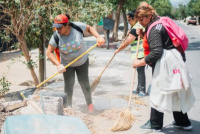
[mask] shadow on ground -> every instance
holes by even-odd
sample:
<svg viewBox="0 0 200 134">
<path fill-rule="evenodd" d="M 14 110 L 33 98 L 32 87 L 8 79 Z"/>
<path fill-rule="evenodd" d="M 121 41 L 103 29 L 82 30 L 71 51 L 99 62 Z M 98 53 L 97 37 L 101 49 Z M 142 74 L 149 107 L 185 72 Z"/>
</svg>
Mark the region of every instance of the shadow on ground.
<svg viewBox="0 0 200 134">
<path fill-rule="evenodd" d="M 200 50 L 200 42 L 192 42 L 194 43 L 189 43 L 187 50 L 187 51 Z"/>
<path fill-rule="evenodd" d="M 192 126 L 193 126 L 192 130 L 188 131 L 178 128 L 175 128 L 171 125 L 173 124 L 170 124 L 164 127 L 162 131 L 164 134 L 199 134 L 200 133 L 200 129 L 199 125 L 200 127 L 200 122 L 195 120 L 191 120 Z"/>
<path fill-rule="evenodd" d="M 100 82 L 97 86 L 95 90 L 96 91 L 92 93 L 96 96 L 110 93 L 114 92 L 118 92 L 119 90 L 119 92 L 123 89 L 118 88 L 119 86 L 124 87 L 128 86 L 126 85 L 128 84 L 124 82 L 119 79 L 117 79 L 117 78 L 113 76 L 114 77 L 112 77 L 106 76 L 102 77 Z M 92 80 L 90 84 L 93 82 Z"/>
</svg>

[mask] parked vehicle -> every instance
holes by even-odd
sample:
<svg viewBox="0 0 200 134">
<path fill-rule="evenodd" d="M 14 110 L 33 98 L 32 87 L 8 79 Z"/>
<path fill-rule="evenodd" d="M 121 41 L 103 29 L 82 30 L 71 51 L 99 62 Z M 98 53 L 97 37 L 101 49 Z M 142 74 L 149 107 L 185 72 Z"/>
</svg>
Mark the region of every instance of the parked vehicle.
<svg viewBox="0 0 200 134">
<path fill-rule="evenodd" d="M 192 24 L 196 25 L 197 23 L 197 22 L 196 18 L 189 18 L 188 22 L 187 20 L 187 25 Z"/>
</svg>

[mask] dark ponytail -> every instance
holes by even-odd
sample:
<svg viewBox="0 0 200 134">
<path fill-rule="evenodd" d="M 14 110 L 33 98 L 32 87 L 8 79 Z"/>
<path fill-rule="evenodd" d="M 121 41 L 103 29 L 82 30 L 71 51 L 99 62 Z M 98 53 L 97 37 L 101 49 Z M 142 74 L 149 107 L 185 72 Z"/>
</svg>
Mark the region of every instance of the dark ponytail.
<svg viewBox="0 0 200 134">
<path fill-rule="evenodd" d="M 68 13 L 65 14 L 67 17 L 69 21 L 71 18 L 69 14 Z"/>
<path fill-rule="evenodd" d="M 128 12 L 128 14 L 127 14 L 130 18 L 134 19 L 134 15 L 136 10 L 135 9 L 132 11 Z"/>
<path fill-rule="evenodd" d="M 69 25 L 70 24 L 70 20 L 69 22 L 70 18 L 70 15 L 67 13 L 64 15 L 67 16 L 68 20 Z M 64 26 L 68 25 L 66 24 L 68 23 L 63 23 Z"/>
</svg>

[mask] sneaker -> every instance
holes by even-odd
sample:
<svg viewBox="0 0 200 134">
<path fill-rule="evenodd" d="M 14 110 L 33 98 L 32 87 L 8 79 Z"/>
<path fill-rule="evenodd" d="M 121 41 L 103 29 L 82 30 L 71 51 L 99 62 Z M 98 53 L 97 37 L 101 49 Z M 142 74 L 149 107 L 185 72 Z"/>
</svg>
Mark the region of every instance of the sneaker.
<svg viewBox="0 0 200 134">
<path fill-rule="evenodd" d="M 186 126 L 182 126 L 178 125 L 174 122 L 172 123 L 174 127 L 179 128 L 186 130 L 191 130 L 192 129 L 192 125 Z"/>
<path fill-rule="evenodd" d="M 88 113 L 94 113 L 94 108 L 93 104 L 89 104 L 88 107 Z"/>
<path fill-rule="evenodd" d="M 161 130 L 162 129 L 152 128 L 152 126 L 150 120 L 148 120 L 145 124 L 140 127 L 142 130 L 150 130 L 156 132 L 160 132 Z"/>
<path fill-rule="evenodd" d="M 147 95 L 143 92 L 141 90 L 138 95 L 139 98 L 141 98 Z"/>
<path fill-rule="evenodd" d="M 137 90 L 132 91 L 133 94 L 138 94 L 140 92 Z"/>
</svg>

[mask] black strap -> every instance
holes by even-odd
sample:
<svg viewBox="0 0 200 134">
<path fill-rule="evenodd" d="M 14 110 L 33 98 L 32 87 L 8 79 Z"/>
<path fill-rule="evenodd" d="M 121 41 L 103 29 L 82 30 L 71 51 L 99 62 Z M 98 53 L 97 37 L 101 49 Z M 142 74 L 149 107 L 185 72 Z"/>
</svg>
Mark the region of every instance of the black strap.
<svg viewBox="0 0 200 134">
<path fill-rule="evenodd" d="M 69 22 L 69 25 L 73 28 L 80 32 L 80 34 L 81 32 L 84 37 L 83 31 L 80 27 L 75 24 L 71 22 Z"/>
<path fill-rule="evenodd" d="M 83 31 L 80 27 L 75 24 L 71 22 L 69 22 L 69 25 L 73 28 L 80 32 L 82 34 L 83 34 L 84 37 Z M 53 36 L 55 41 L 57 45 L 58 48 L 59 41 L 58 34 L 57 36 L 56 31 L 54 31 Z"/>
<path fill-rule="evenodd" d="M 58 48 L 59 39 L 57 34 L 55 30 L 53 34 L 53 36 L 55 41 L 57 45 Z"/>
</svg>

